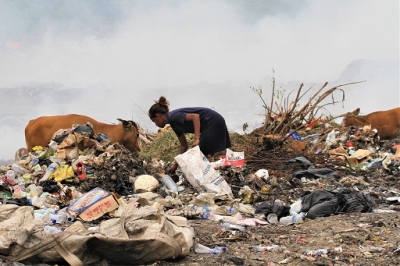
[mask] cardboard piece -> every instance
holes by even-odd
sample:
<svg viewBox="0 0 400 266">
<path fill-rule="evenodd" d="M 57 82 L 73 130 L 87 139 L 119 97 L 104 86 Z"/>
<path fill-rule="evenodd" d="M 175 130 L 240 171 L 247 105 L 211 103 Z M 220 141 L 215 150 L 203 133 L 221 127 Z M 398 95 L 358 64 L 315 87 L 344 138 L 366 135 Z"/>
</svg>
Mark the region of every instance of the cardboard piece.
<svg viewBox="0 0 400 266">
<path fill-rule="evenodd" d="M 68 213 L 75 217 L 78 217 L 85 221 L 91 221 L 99 218 L 105 214 L 114 210 L 118 208 L 119 206 L 118 202 L 111 193 L 98 187 L 91 190 L 83 195 L 70 205 L 67 209 Z"/>
<path fill-rule="evenodd" d="M 343 163 L 347 160 L 349 163 L 349 165 L 352 165 L 357 164 L 357 159 L 353 158 L 350 159 L 346 151 L 342 146 L 336 148 L 334 149 L 328 151 L 330 152 L 328 152 L 331 158 L 336 161 Z"/>
<path fill-rule="evenodd" d="M 330 156 L 336 159 L 341 158 L 342 155 L 346 160 L 350 167 L 354 167 L 362 164 L 369 160 L 369 156 L 370 156 L 372 152 L 368 150 L 364 149 L 360 149 L 350 156 L 348 156 L 346 151 L 341 147 L 329 151 Z"/>
<path fill-rule="evenodd" d="M 349 157 L 352 158 L 356 158 L 358 160 L 362 160 L 367 158 L 365 157 L 368 157 L 372 152 L 368 150 L 364 149 L 359 149 L 355 151 L 356 152 Z"/>
</svg>

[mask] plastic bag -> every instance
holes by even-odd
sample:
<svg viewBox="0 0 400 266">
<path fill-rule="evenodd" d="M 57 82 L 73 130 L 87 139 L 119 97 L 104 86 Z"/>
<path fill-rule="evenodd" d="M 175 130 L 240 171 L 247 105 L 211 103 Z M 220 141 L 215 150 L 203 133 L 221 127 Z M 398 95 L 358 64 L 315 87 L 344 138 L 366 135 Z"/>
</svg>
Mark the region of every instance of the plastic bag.
<svg viewBox="0 0 400 266">
<path fill-rule="evenodd" d="M 216 168 L 216 169 L 230 166 L 235 167 L 241 167 L 245 166 L 245 161 L 244 152 L 235 152 L 227 148 L 226 151 L 226 155 L 222 156 L 221 156 L 220 160 L 210 163 L 214 166 L 212 167 Z"/>
<path fill-rule="evenodd" d="M 232 198 L 233 196 L 231 189 L 229 185 L 219 173 L 220 172 L 216 171 L 212 165 L 200 150 L 199 146 L 195 146 L 184 153 L 179 155 L 175 157 L 176 162 L 178 163 L 187 180 L 194 188 L 200 192 L 204 191 L 216 193 L 220 195 L 224 195 L 225 194 Z"/>
</svg>

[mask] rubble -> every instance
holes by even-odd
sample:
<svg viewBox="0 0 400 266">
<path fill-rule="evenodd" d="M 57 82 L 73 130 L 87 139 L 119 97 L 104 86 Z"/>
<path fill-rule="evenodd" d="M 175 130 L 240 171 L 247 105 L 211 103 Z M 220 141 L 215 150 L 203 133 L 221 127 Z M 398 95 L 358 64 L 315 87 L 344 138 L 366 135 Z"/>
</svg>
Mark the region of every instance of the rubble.
<svg viewBox="0 0 400 266">
<path fill-rule="evenodd" d="M 230 156 L 222 156 L 206 163 L 222 181 L 209 186 L 190 179 L 190 175 L 198 176 L 202 171 L 188 174 L 188 169 L 195 170 L 196 166 L 182 167 L 175 177 L 176 188 L 167 187 L 161 180 L 169 163 L 156 158 L 144 158 L 139 154 L 130 152 L 121 145 L 81 135 L 83 145 L 58 148 L 54 141 L 46 147 L 36 147 L 26 157 L 10 165 L 0 167 L 0 193 L 1 201 L 0 226 L 8 235 L 3 234 L 3 245 L 0 249 L 0 259 L 4 261 L 67 263 L 148 263 L 156 261 L 188 265 L 201 258 L 209 262 L 224 262 L 229 265 L 286 264 L 291 265 L 308 262 L 324 264 L 335 263 L 367 263 L 372 259 L 389 265 L 398 259 L 400 213 L 400 158 L 399 139 L 379 140 L 379 132 L 366 128 L 353 128 L 325 127 L 322 119 L 302 130 L 292 132 L 283 138 L 276 135 L 254 135 L 232 136 L 234 146 L 228 153 L 239 152 L 244 164 L 236 165 L 226 163 Z M 124 255 L 110 246 L 125 242 L 123 249 L 145 240 L 140 230 L 146 231 L 146 241 L 153 241 L 149 222 L 154 220 L 165 221 L 165 227 L 176 230 L 168 235 L 176 247 L 163 252 L 155 245 L 152 254 L 132 248 L 131 255 Z M 80 253 L 71 247 L 67 256 L 56 246 L 40 249 L 43 253 L 23 251 L 11 248 L 14 243 L 26 248 L 30 238 L 42 239 L 42 233 L 70 246 L 68 236 L 81 237 L 86 248 Z M 19 225 L 26 231 L 15 241 L 16 227 L 6 227 L 19 211 L 26 219 Z M 247 146 L 235 146 L 235 138 L 248 138 Z M 105 197 L 90 196 L 100 191 Z M 188 158 L 179 157 L 180 165 Z M 50 173 L 51 164 L 58 165 Z M 174 134 L 168 130 L 159 134 Z M 357 246 L 358 251 L 348 249 Z M 95 256 L 84 257 L 95 252 Z M 55 252 L 59 255 L 49 258 Z M 150 229 L 143 227 L 146 222 Z"/>
</svg>

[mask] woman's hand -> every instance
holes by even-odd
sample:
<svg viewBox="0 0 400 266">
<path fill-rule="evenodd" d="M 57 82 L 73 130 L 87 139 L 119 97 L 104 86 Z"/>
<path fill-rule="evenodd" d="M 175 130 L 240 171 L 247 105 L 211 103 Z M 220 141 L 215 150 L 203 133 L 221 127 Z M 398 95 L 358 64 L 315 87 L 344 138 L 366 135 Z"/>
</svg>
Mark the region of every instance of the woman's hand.
<svg viewBox="0 0 400 266">
<path fill-rule="evenodd" d="M 176 171 L 178 167 L 178 163 L 176 162 L 174 162 L 171 166 L 168 172 L 171 176 L 172 175 L 175 174 L 175 170 Z"/>
<path fill-rule="evenodd" d="M 201 139 L 197 138 L 193 141 L 192 146 L 193 147 L 198 146 L 200 142 L 200 140 Z"/>
</svg>

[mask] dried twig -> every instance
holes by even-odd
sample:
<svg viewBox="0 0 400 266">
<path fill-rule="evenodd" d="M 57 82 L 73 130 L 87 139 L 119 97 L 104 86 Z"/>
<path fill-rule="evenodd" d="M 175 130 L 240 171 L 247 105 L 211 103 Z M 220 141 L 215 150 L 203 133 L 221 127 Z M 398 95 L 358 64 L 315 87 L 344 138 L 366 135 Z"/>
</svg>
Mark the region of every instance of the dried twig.
<svg viewBox="0 0 400 266">
<path fill-rule="evenodd" d="M 303 92 L 304 85 L 302 83 L 296 93 L 295 99 L 291 101 L 290 97 L 293 91 L 289 92 L 287 96 L 282 95 L 280 101 L 281 102 L 274 101 L 275 95 L 275 80 L 273 77 L 272 82 L 272 95 L 270 104 L 268 107 L 262 96 L 262 89 L 260 88 L 256 91 L 259 97 L 262 99 L 263 105 L 266 110 L 266 115 L 264 124 L 262 130 L 264 134 L 275 134 L 283 136 L 291 129 L 299 130 L 309 123 L 316 119 L 321 119 L 323 115 L 319 114 L 322 109 L 329 105 L 333 105 L 340 102 L 336 100 L 333 94 L 336 91 L 340 91 L 342 95 L 341 103 L 345 100 L 345 91 L 340 87 L 356 84 L 363 82 L 353 82 L 336 86 L 329 89 L 326 89 L 328 82 L 325 82 L 308 100 L 305 104 L 298 109 L 297 108 L 301 99 L 309 93 L 312 87 Z M 322 102 L 329 96 L 331 96 L 331 101 L 327 103 Z"/>
</svg>

